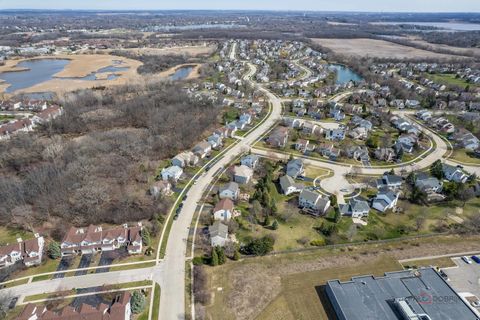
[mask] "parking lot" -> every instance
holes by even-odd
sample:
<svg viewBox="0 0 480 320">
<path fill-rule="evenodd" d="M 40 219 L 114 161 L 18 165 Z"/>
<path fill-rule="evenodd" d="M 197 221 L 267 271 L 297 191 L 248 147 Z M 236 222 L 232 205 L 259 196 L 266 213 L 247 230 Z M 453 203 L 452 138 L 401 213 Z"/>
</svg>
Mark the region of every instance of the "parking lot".
<svg viewBox="0 0 480 320">
<path fill-rule="evenodd" d="M 454 267 L 442 269 L 448 276 L 450 285 L 458 292 L 470 292 L 480 298 L 480 265 L 472 260 L 472 264 L 468 264 L 463 261 L 460 257 L 457 258 L 451 258 L 458 267 Z"/>
</svg>

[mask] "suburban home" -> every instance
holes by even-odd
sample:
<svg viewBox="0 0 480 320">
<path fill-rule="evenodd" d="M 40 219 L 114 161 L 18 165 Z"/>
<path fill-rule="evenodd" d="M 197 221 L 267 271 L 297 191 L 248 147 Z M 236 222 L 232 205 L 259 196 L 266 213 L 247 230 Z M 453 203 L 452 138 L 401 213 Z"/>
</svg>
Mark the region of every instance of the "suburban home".
<svg viewBox="0 0 480 320">
<path fill-rule="evenodd" d="M 171 185 L 168 181 L 160 180 L 160 181 L 153 182 L 155 183 L 150 187 L 150 194 L 155 198 L 157 198 L 161 195 L 167 195 L 171 193 Z"/>
<path fill-rule="evenodd" d="M 273 130 L 273 131 L 268 138 L 267 141 L 268 144 L 274 147 L 283 148 L 286 146 L 288 139 L 288 130 L 290 130 L 286 127 L 277 127 L 277 128 Z"/>
<path fill-rule="evenodd" d="M 219 188 L 219 198 L 222 199 L 227 199 L 227 198 L 234 201 L 238 199 L 239 193 L 239 185 L 235 182 L 229 182 Z"/>
<path fill-rule="evenodd" d="M 41 264 L 43 255 L 44 245 L 44 238 L 35 233 L 35 237 L 33 239 L 25 240 L 18 238 L 16 243 L 0 246 L 0 268 L 7 267 L 21 261 L 24 265 L 28 267 Z"/>
<path fill-rule="evenodd" d="M 131 296 L 127 290 L 114 297 L 113 301 L 109 304 L 101 303 L 95 307 L 84 303 L 77 307 L 67 306 L 59 310 L 49 310 L 44 306 L 40 306 L 30 303 L 26 305 L 26 306 L 17 318 L 17 320 L 58 320 L 62 319 L 77 320 L 130 320 L 132 316 L 131 306 L 130 302 Z"/>
<path fill-rule="evenodd" d="M 171 162 L 173 166 L 177 166 L 183 168 L 187 167 L 188 166 L 194 166 L 198 163 L 199 159 L 193 152 L 189 151 L 186 151 L 179 154 L 173 158 Z"/>
<path fill-rule="evenodd" d="M 130 227 L 126 224 L 120 227 L 105 230 L 100 226 L 91 225 L 86 228 L 81 228 L 71 227 L 60 244 L 62 256 L 66 256 L 78 254 L 88 254 L 105 251 L 110 251 L 125 247 L 130 254 L 142 253 L 142 239 L 141 232 L 143 229 L 141 222 L 134 226 Z"/>
<path fill-rule="evenodd" d="M 400 189 L 403 183 L 403 181 L 402 177 L 396 175 L 388 174 L 384 174 L 382 178 L 377 180 L 376 183 L 378 189 L 384 188 L 395 189 Z"/>
<path fill-rule="evenodd" d="M 240 115 L 239 120 L 240 121 L 245 123 L 246 124 L 250 124 L 252 120 L 252 118 L 250 114 L 248 113 L 242 113 L 244 114 Z"/>
<path fill-rule="evenodd" d="M 258 163 L 260 158 L 258 155 L 254 155 L 250 154 L 241 158 L 241 164 L 249 167 L 253 169 L 255 169 L 255 168 Z"/>
<path fill-rule="evenodd" d="M 323 143 L 317 146 L 316 150 L 317 152 L 324 157 L 330 159 L 328 160 L 336 161 L 337 159 L 340 155 L 340 151 L 337 147 L 336 149 L 333 144 Z"/>
<path fill-rule="evenodd" d="M 443 190 L 443 185 L 441 181 L 440 181 L 436 178 L 423 173 L 420 173 L 416 175 L 415 182 L 415 186 L 422 191 L 426 192 L 427 194 L 430 193 L 439 193 Z"/>
<path fill-rule="evenodd" d="M 212 148 L 211 144 L 205 141 L 201 141 L 203 142 L 198 143 L 192 150 L 194 154 L 203 159 L 204 158 L 208 155 L 209 155 L 212 150 Z"/>
<path fill-rule="evenodd" d="M 314 192 L 307 189 L 303 189 L 299 196 L 299 207 L 308 211 L 314 215 L 317 216 L 327 213 L 326 212 L 330 206 L 330 199 L 322 197 L 319 193 Z"/>
<path fill-rule="evenodd" d="M 405 107 L 410 108 L 418 108 L 420 106 L 420 102 L 417 100 L 411 100 L 407 99 L 405 103 Z"/>
<path fill-rule="evenodd" d="M 228 198 L 224 198 L 219 201 L 216 205 L 213 210 L 213 215 L 215 220 L 229 221 L 232 217 L 234 208 L 234 204 L 232 200 Z"/>
<path fill-rule="evenodd" d="M 366 128 L 362 127 L 357 127 L 349 131 L 348 135 L 352 138 L 358 140 L 363 140 L 368 138 L 368 131 Z"/>
<path fill-rule="evenodd" d="M 381 189 L 380 189 L 376 196 L 373 200 L 372 204 L 372 208 L 373 208 L 381 212 L 384 212 L 390 209 L 394 209 L 395 208 L 398 201 L 399 195 L 399 194 L 389 189 L 383 188 Z"/>
<path fill-rule="evenodd" d="M 325 130 L 325 138 L 328 140 L 333 140 L 340 141 L 345 139 L 345 130 L 340 128 L 338 129 L 333 129 Z"/>
<path fill-rule="evenodd" d="M 304 161 L 301 159 L 292 159 L 287 163 L 286 170 L 286 174 L 291 177 L 295 179 L 304 173 Z"/>
<path fill-rule="evenodd" d="M 315 134 L 319 129 L 319 126 L 313 123 L 309 122 L 305 122 L 302 130 L 304 134 L 311 135 Z"/>
<path fill-rule="evenodd" d="M 281 189 L 285 195 L 289 195 L 293 193 L 297 193 L 302 191 L 304 187 L 302 184 L 296 183 L 295 182 L 291 176 L 287 175 L 283 175 L 285 176 L 280 177 L 279 181 Z"/>
<path fill-rule="evenodd" d="M 416 117 L 426 122 L 432 119 L 433 113 L 431 111 L 425 110 L 421 110 L 416 113 Z"/>
<path fill-rule="evenodd" d="M 240 184 L 248 184 L 253 175 L 253 170 L 249 167 L 245 165 L 241 165 L 239 166 L 235 166 L 233 169 L 233 175 L 234 181 Z"/>
<path fill-rule="evenodd" d="M 207 142 L 210 144 L 212 149 L 217 149 L 222 147 L 222 142 L 223 140 L 221 136 L 219 135 L 213 134 L 207 138 Z"/>
<path fill-rule="evenodd" d="M 298 151 L 302 152 L 302 153 L 306 151 L 309 145 L 309 140 L 303 139 L 298 139 L 296 143 L 295 144 L 295 149 Z"/>
<path fill-rule="evenodd" d="M 355 198 L 350 200 L 348 204 L 339 204 L 339 209 L 341 214 L 343 215 L 350 216 L 353 218 L 359 218 L 368 217 L 368 214 L 370 210 L 370 206 L 369 206 L 368 202 L 362 199 Z"/>
<path fill-rule="evenodd" d="M 374 155 L 375 159 L 382 161 L 388 162 L 392 162 L 395 160 L 396 156 L 396 154 L 393 148 L 378 148 L 374 151 Z"/>
<path fill-rule="evenodd" d="M 453 166 L 446 164 L 442 164 L 443 170 L 444 175 L 447 180 L 459 183 L 464 183 L 468 181 L 469 176 L 463 172 L 463 170 L 459 167 Z"/>
<path fill-rule="evenodd" d="M 177 181 L 179 180 L 183 173 L 183 169 L 181 167 L 175 166 L 169 166 L 171 167 L 163 168 L 161 172 L 162 180 L 166 181 L 170 180 Z"/>
<path fill-rule="evenodd" d="M 359 161 L 368 161 L 370 160 L 369 153 L 368 149 L 366 147 L 354 146 L 349 148 L 345 151 L 347 157 Z"/>
<path fill-rule="evenodd" d="M 286 117 L 282 119 L 285 126 L 292 128 L 301 128 L 303 125 L 303 120 L 296 118 Z"/>
<path fill-rule="evenodd" d="M 403 100 L 400 99 L 396 99 L 390 102 L 390 104 L 391 107 L 402 109 L 405 108 L 405 104 Z"/>
<path fill-rule="evenodd" d="M 228 241 L 228 226 L 217 220 L 213 224 L 213 225 L 208 228 L 210 237 L 211 245 L 213 247 L 219 246 L 221 247 L 225 246 Z"/>
</svg>

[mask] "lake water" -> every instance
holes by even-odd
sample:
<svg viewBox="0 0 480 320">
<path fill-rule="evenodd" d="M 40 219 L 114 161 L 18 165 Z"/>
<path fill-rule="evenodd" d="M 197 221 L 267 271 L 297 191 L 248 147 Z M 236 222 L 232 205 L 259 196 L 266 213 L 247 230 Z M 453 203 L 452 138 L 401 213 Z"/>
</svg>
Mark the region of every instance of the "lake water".
<svg viewBox="0 0 480 320">
<path fill-rule="evenodd" d="M 347 83 L 351 81 L 358 82 L 363 81 L 363 77 L 360 76 L 360 75 L 349 68 L 343 65 L 335 64 L 330 64 L 329 67 L 332 70 L 336 71 L 336 84 L 343 84 Z"/>
<path fill-rule="evenodd" d="M 403 24 L 408 25 L 415 25 L 427 27 L 433 27 L 438 28 L 443 30 L 428 30 L 431 31 L 451 31 L 449 32 L 458 31 L 480 31 L 480 24 L 455 22 L 379 22 L 373 24 L 386 25 L 399 25 Z"/>
<path fill-rule="evenodd" d="M 175 70 L 175 72 L 171 75 L 168 77 L 172 80 L 182 80 L 187 78 L 190 74 L 194 68 L 193 66 L 183 66 L 185 67 L 181 67 Z"/>
<path fill-rule="evenodd" d="M 9 93 L 36 85 L 43 82 L 53 79 L 53 75 L 63 70 L 64 68 L 70 61 L 65 59 L 37 59 L 35 60 L 22 61 L 16 66 L 23 68 L 27 68 L 30 70 L 0 73 L 0 78 L 11 85 L 5 91 Z"/>
<path fill-rule="evenodd" d="M 4 91 L 7 93 L 11 93 L 15 91 L 31 87 L 49 80 L 56 79 L 96 81 L 97 74 L 102 73 L 112 73 L 107 76 L 106 80 L 113 80 L 119 77 L 115 72 L 125 71 L 129 69 L 129 67 L 123 67 L 118 65 L 122 64 L 114 61 L 113 65 L 101 68 L 84 77 L 65 77 L 57 78 L 53 76 L 63 70 L 70 60 L 66 59 L 38 59 L 23 61 L 17 64 L 18 67 L 29 69 L 24 71 L 16 71 L 0 73 L 0 78 L 11 85 Z"/>
</svg>

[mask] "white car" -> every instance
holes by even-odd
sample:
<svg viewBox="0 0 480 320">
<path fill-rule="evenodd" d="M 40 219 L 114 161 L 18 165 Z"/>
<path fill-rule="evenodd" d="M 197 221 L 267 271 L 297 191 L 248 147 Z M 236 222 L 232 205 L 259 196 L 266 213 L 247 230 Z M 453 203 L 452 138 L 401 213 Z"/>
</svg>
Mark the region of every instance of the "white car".
<svg viewBox="0 0 480 320">
<path fill-rule="evenodd" d="M 461 258 L 464 262 L 468 264 L 472 264 L 472 260 L 468 257 L 466 256 L 462 256 L 462 258 Z"/>
</svg>

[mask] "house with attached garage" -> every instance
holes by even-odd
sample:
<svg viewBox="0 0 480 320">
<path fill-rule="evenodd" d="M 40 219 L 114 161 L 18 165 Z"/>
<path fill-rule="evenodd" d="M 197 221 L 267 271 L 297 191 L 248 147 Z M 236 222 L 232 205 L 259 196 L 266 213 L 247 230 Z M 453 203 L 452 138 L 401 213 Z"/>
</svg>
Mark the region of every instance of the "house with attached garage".
<svg viewBox="0 0 480 320">
<path fill-rule="evenodd" d="M 249 167 L 253 169 L 256 167 L 259 161 L 260 157 L 257 155 L 250 154 L 241 158 L 241 164 Z"/>
<path fill-rule="evenodd" d="M 388 162 L 392 162 L 395 160 L 396 154 L 393 148 L 377 148 L 374 152 L 374 158 L 378 160 Z"/>
<path fill-rule="evenodd" d="M 186 151 L 179 154 L 173 158 L 171 162 L 173 166 L 177 166 L 183 168 L 187 167 L 188 166 L 194 166 L 198 163 L 199 159 L 193 152 L 189 151 Z"/>
<path fill-rule="evenodd" d="M 380 189 L 376 196 L 373 200 L 372 204 L 372 208 L 373 208 L 381 212 L 384 212 L 390 209 L 392 209 L 393 210 L 396 206 L 398 201 L 399 195 L 399 194 L 394 191 L 393 191 L 389 189 L 383 188 L 381 189 Z"/>
<path fill-rule="evenodd" d="M 314 192 L 307 189 L 303 189 L 299 196 L 299 207 L 303 209 L 309 213 L 315 216 L 319 216 L 326 213 L 326 212 L 330 206 L 330 199 L 322 197 L 319 193 Z"/>
<path fill-rule="evenodd" d="M 286 170 L 286 174 L 291 177 L 295 179 L 304 173 L 304 161 L 301 159 L 292 159 L 287 163 Z"/>
<path fill-rule="evenodd" d="M 295 193 L 301 192 L 303 190 L 304 186 L 302 184 L 294 182 L 293 178 L 288 175 L 283 175 L 279 180 L 280 186 L 282 190 L 285 195 L 289 195 Z"/>
<path fill-rule="evenodd" d="M 218 149 L 222 147 L 222 143 L 223 141 L 222 137 L 219 135 L 213 134 L 207 138 L 207 142 L 210 144 L 212 149 Z"/>
<path fill-rule="evenodd" d="M 321 128 L 317 125 L 311 122 L 305 122 L 303 126 L 302 132 L 305 134 L 312 135 L 318 133 L 316 132 L 321 132 Z"/>
<path fill-rule="evenodd" d="M 384 174 L 382 178 L 376 181 L 376 185 L 378 189 L 384 188 L 395 189 L 399 189 L 402 187 L 403 183 L 403 178 L 400 176 L 389 174 Z"/>
<path fill-rule="evenodd" d="M 306 151 L 309 146 L 309 140 L 303 139 L 298 139 L 296 143 L 295 144 L 295 149 L 303 153 Z"/>
<path fill-rule="evenodd" d="M 269 136 L 267 140 L 268 144 L 274 147 L 280 148 L 284 148 L 286 146 L 288 139 L 288 130 L 290 130 L 286 127 L 277 127 Z"/>
<path fill-rule="evenodd" d="M 427 193 L 427 194 L 432 193 L 439 193 L 443 190 L 443 185 L 441 181 L 434 177 L 432 177 L 424 173 L 418 173 L 415 178 L 415 186 L 420 190 Z"/>
<path fill-rule="evenodd" d="M 171 167 L 163 168 L 161 172 L 162 180 L 166 181 L 170 180 L 177 181 L 179 180 L 183 173 L 183 169 L 181 167 L 175 166 L 169 166 Z"/>
<path fill-rule="evenodd" d="M 343 215 L 350 216 L 353 218 L 359 218 L 368 217 L 369 211 L 370 211 L 370 207 L 367 201 L 364 200 L 359 198 L 355 198 L 349 200 L 348 204 L 339 204 L 339 209 L 341 214 Z"/>
<path fill-rule="evenodd" d="M 167 181 L 160 180 L 153 183 L 149 190 L 151 195 L 156 199 L 157 198 L 161 195 L 167 195 L 171 193 L 171 184 Z"/>
<path fill-rule="evenodd" d="M 211 144 L 205 141 L 201 141 L 203 142 L 198 143 L 192 150 L 193 153 L 199 157 L 203 159 L 204 158 L 211 153 L 212 149 L 212 148 Z"/>
<path fill-rule="evenodd" d="M 243 165 L 239 165 L 241 166 L 235 166 L 233 169 L 233 177 L 234 181 L 240 184 L 248 184 L 253 175 L 253 171 L 250 167 Z"/>
<path fill-rule="evenodd" d="M 221 246 L 219 247 L 224 247 L 228 241 L 228 226 L 217 220 L 213 224 L 213 225 L 208 228 L 210 237 L 211 245 L 212 247 Z"/>
<path fill-rule="evenodd" d="M 283 124 L 291 128 L 300 128 L 303 126 L 304 122 L 303 120 L 297 118 L 285 117 L 283 120 Z"/>
<path fill-rule="evenodd" d="M 232 218 L 234 208 L 234 204 L 232 200 L 228 198 L 224 198 L 219 201 L 214 208 L 213 211 L 214 220 L 219 220 L 227 222 Z"/>
<path fill-rule="evenodd" d="M 35 237 L 32 239 L 24 240 L 21 238 L 17 239 L 16 243 L 0 246 L 0 269 L 6 267 L 10 266 L 18 262 L 28 267 L 41 264 L 43 255 L 44 247 L 44 238 L 35 233 Z"/>
<path fill-rule="evenodd" d="M 121 227 L 118 227 L 104 230 L 102 226 L 91 225 L 86 228 L 81 228 L 71 227 L 60 244 L 62 256 L 66 256 L 78 254 L 88 254 L 105 251 L 112 251 L 124 247 L 131 254 L 137 254 L 142 252 L 142 238 L 141 233 L 143 229 L 142 224 L 140 222 L 135 226 L 130 227 L 126 224 Z"/>
<path fill-rule="evenodd" d="M 349 158 L 354 159 L 358 161 L 368 161 L 370 160 L 369 153 L 368 149 L 365 147 L 357 146 L 348 147 L 345 151 L 346 156 Z"/>
<path fill-rule="evenodd" d="M 239 195 L 239 185 L 235 182 L 230 182 L 220 187 L 218 192 L 219 194 L 219 198 L 221 199 L 225 199 L 227 198 L 232 200 L 233 201 L 237 200 Z"/>
<path fill-rule="evenodd" d="M 456 166 L 452 166 L 447 164 L 442 164 L 443 171 L 445 178 L 449 181 L 460 183 L 466 183 L 469 177 L 470 176 L 463 172 L 463 171 L 460 167 Z"/>
</svg>

